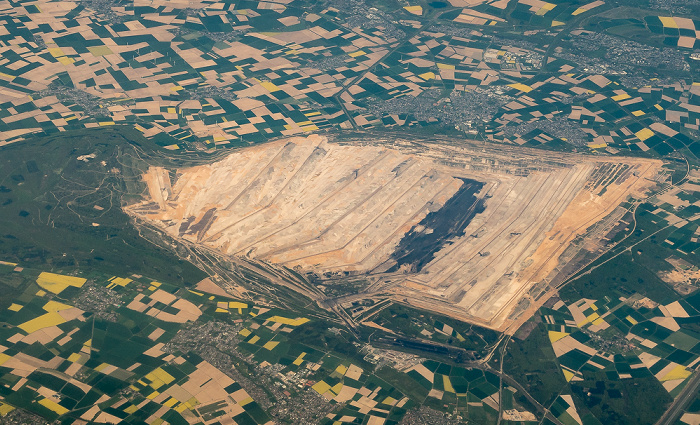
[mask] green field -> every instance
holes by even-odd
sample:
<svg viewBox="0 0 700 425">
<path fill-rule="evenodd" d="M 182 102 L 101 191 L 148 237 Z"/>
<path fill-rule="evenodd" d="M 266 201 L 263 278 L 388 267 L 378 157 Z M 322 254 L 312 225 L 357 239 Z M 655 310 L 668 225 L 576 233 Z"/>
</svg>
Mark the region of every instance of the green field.
<svg viewBox="0 0 700 425">
<path fill-rule="evenodd" d="M 204 273 L 171 253 L 145 240 L 132 225 L 128 216 L 121 211 L 121 206 L 139 196 L 145 187 L 140 181 L 140 174 L 147 165 L 139 156 L 152 154 L 157 147 L 132 130 L 126 129 L 102 129 L 77 132 L 69 136 L 48 136 L 0 149 L 2 155 L 0 171 L 0 225 L 4 230 L 0 240 L 0 256 L 2 260 L 50 268 L 54 270 L 71 270 L 79 268 L 123 275 L 143 274 L 183 284 L 193 284 L 205 277 Z M 94 158 L 77 159 L 82 156 L 94 154 Z"/>
</svg>

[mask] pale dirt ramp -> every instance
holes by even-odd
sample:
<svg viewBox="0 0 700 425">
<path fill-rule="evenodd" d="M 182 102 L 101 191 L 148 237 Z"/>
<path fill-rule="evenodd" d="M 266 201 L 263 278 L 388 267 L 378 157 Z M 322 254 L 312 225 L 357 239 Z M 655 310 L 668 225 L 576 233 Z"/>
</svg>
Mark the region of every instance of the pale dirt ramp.
<svg viewBox="0 0 700 425">
<path fill-rule="evenodd" d="M 167 234 L 233 256 L 243 256 L 319 273 L 343 272 L 391 275 L 391 284 L 370 288 L 360 296 L 372 296 L 372 291 L 391 294 L 397 300 L 503 331 L 528 314 L 513 317 L 513 312 L 534 285 L 550 282 L 571 256 L 571 241 L 608 216 L 630 196 L 641 197 L 651 187 L 662 162 L 650 160 L 573 155 L 512 148 L 462 145 L 413 144 L 411 149 L 396 150 L 380 144 L 330 144 L 324 137 L 311 135 L 239 150 L 215 163 L 178 170 L 176 180 L 171 183 L 166 169 L 152 167 L 144 177 L 149 187 L 149 200 L 127 207 L 127 212 L 160 226 Z M 440 211 L 470 179 L 481 189 L 472 197 L 484 208 L 436 248 L 419 271 L 406 267 L 396 270 L 395 251 L 406 234 L 433 231 L 420 223 L 431 212 Z M 523 164 L 529 164 L 528 173 L 521 173 Z"/>
</svg>

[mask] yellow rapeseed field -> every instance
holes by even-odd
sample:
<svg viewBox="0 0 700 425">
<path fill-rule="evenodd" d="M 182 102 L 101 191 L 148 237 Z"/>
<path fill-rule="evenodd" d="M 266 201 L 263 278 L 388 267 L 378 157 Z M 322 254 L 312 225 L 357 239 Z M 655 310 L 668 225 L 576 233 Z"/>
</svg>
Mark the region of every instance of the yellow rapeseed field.
<svg viewBox="0 0 700 425">
<path fill-rule="evenodd" d="M 301 317 L 303 318 L 292 319 L 279 316 L 273 316 L 267 320 L 286 325 L 293 326 L 298 326 L 306 323 L 310 320 L 306 318 Z"/>
<path fill-rule="evenodd" d="M 46 272 L 42 272 L 37 279 L 37 284 L 44 289 L 55 294 L 59 294 L 69 286 L 78 287 L 82 287 L 86 281 L 86 279 L 77 277 L 60 275 Z"/>
</svg>

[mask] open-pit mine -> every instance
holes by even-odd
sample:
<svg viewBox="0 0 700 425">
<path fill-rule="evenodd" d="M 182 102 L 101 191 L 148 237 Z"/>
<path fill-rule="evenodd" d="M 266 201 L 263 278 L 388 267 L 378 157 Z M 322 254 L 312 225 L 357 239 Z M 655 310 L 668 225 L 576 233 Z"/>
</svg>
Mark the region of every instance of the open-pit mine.
<svg viewBox="0 0 700 425">
<path fill-rule="evenodd" d="M 308 136 L 238 150 L 216 162 L 173 171 L 153 166 L 143 177 L 148 186 L 147 200 L 125 208 L 131 215 L 158 226 L 170 237 L 233 257 L 245 257 L 331 278 L 364 276 L 370 284 L 358 294 L 347 295 L 337 302 L 382 296 L 496 329 L 506 329 L 527 306 L 534 286 L 546 287 L 573 256 L 571 246 L 581 247 L 581 236 L 594 238 L 591 231 L 604 222 L 598 240 L 623 217 L 618 205 L 632 198 L 642 198 L 655 184 L 662 165 L 660 161 L 632 158 L 575 155 L 499 146 L 429 142 L 365 141 L 354 143 L 332 143 L 320 136 Z"/>
</svg>

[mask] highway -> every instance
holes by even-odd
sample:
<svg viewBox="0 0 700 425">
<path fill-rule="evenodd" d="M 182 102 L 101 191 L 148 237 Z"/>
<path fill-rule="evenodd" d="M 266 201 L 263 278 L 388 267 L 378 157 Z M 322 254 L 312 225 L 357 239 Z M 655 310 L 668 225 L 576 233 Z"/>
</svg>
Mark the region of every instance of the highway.
<svg viewBox="0 0 700 425">
<path fill-rule="evenodd" d="M 694 372 L 694 373 L 685 387 L 657 422 L 655 425 L 674 425 L 680 416 L 689 404 L 693 401 L 694 397 L 698 395 L 698 389 L 700 386 L 700 371 L 697 367 Z"/>
</svg>

